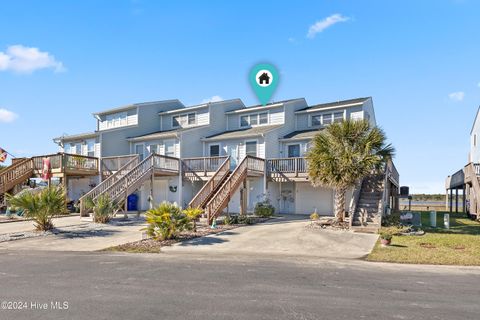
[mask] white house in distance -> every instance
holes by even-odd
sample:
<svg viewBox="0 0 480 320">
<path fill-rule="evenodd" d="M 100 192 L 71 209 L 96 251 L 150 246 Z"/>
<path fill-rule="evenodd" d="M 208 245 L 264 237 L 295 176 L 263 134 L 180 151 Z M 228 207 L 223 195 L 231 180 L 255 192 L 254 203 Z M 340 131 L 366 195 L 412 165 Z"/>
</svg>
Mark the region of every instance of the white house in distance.
<svg viewBox="0 0 480 320">
<path fill-rule="evenodd" d="M 298 98 L 261 105 L 246 107 L 240 98 L 191 106 L 186 106 L 178 100 L 172 100 L 138 103 L 94 113 L 96 130 L 88 133 L 64 136 L 53 139 L 59 146 L 58 172 L 66 183 L 69 197 L 73 200 L 82 200 L 88 197 L 95 198 L 102 194 L 107 194 L 114 199 L 125 203 L 130 194 L 138 195 L 138 210 L 144 210 L 165 200 L 178 203 L 182 207 L 202 207 L 211 219 L 226 211 L 231 213 L 252 212 L 258 202 L 268 199 L 279 213 L 332 215 L 334 196 L 332 189 L 312 186 L 308 179 L 305 155 L 315 134 L 330 124 L 348 119 L 367 119 L 372 125 L 376 124 L 372 98 L 367 97 L 312 105 L 303 98 Z M 377 190 L 378 199 L 362 200 L 362 183 L 348 192 L 346 210 L 354 213 L 361 210 L 374 214 L 386 212 L 386 207 L 397 208 L 398 173 L 392 163 L 388 164 L 381 190 Z M 373 218 L 367 222 L 378 225 L 379 221 Z M 17 182 L 12 180 L 9 187 Z M 33 161 L 41 163 L 41 158 Z M 29 166 L 27 158 L 25 166 Z"/>
<path fill-rule="evenodd" d="M 480 109 L 479 106 L 470 132 L 470 150 L 467 160 L 468 164 L 450 176 L 446 177 L 446 207 L 450 212 L 454 211 L 458 212 L 461 208 L 463 212 L 468 212 L 472 217 L 480 218 L 480 186 L 479 182 L 480 170 L 480 115 L 479 117 Z M 459 191 L 463 196 L 460 204 Z"/>
</svg>

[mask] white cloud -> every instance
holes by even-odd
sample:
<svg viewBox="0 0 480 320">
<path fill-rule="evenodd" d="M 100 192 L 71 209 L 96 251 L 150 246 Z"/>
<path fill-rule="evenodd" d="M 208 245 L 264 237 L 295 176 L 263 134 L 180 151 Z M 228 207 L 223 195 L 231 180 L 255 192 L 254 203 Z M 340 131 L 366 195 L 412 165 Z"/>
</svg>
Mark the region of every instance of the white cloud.
<svg viewBox="0 0 480 320">
<path fill-rule="evenodd" d="M 307 38 L 309 38 L 313 39 L 317 33 L 319 33 L 330 27 L 335 24 L 342 22 L 348 21 L 350 18 L 344 16 L 340 14 L 334 14 L 332 15 L 327 17 L 322 20 L 318 21 L 314 24 L 310 26 L 307 34 Z"/>
<path fill-rule="evenodd" d="M 448 95 L 451 100 L 454 101 L 462 101 L 464 99 L 465 95 L 465 93 L 461 91 L 457 91 L 459 92 L 455 92 L 451 93 Z"/>
<path fill-rule="evenodd" d="M 218 95 L 214 95 L 214 96 L 202 100 L 202 103 L 214 102 L 218 102 L 224 100 L 223 98 Z"/>
<path fill-rule="evenodd" d="M 0 122 L 7 123 L 9 123 L 15 121 L 18 117 L 19 116 L 15 113 L 6 109 L 2 108 L 0 108 Z"/>
<path fill-rule="evenodd" d="M 37 70 L 42 69 L 50 68 L 57 72 L 65 71 L 63 64 L 55 59 L 50 53 L 41 51 L 37 48 L 31 47 L 26 47 L 22 45 L 13 45 L 8 47 L 5 52 L 0 52 L 0 71 L 13 71 L 19 73 L 31 73 Z"/>
<path fill-rule="evenodd" d="M 480 82 L 476 85 L 479 87 L 480 87 Z"/>
</svg>

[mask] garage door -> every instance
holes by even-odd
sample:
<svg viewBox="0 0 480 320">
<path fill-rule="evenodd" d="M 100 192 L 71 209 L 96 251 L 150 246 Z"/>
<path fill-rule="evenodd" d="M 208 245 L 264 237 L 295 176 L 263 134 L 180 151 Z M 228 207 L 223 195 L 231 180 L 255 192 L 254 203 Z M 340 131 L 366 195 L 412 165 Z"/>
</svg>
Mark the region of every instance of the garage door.
<svg viewBox="0 0 480 320">
<path fill-rule="evenodd" d="M 312 187 L 310 183 L 296 183 L 296 197 L 295 201 L 296 205 L 296 213 L 301 214 L 312 214 L 317 208 L 317 213 L 321 215 L 333 215 L 333 190 L 321 187 Z"/>
</svg>

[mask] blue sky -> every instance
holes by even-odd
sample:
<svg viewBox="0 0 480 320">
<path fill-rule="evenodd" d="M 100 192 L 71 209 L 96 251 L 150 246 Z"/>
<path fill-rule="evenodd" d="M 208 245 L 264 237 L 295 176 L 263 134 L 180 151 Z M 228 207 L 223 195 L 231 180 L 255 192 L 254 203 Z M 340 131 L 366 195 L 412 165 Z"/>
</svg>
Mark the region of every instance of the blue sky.
<svg viewBox="0 0 480 320">
<path fill-rule="evenodd" d="M 274 63 L 282 74 L 274 100 L 305 97 L 310 104 L 364 96 L 373 96 L 378 124 L 384 129 L 397 150 L 396 163 L 401 175 L 401 183 L 418 193 L 443 192 L 445 177 L 467 163 L 470 130 L 480 99 L 480 20 L 480 1 L 470 1 L 264 1 L 84 1 L 1 1 L 0 21 L 0 146 L 20 157 L 57 151 L 51 139 L 64 133 L 72 134 L 93 130 L 95 125 L 92 112 L 137 102 L 177 98 L 186 104 L 193 104 L 218 96 L 224 99 L 240 98 L 247 104 L 256 104 L 257 100 L 248 84 L 248 71 L 256 62 Z"/>
</svg>

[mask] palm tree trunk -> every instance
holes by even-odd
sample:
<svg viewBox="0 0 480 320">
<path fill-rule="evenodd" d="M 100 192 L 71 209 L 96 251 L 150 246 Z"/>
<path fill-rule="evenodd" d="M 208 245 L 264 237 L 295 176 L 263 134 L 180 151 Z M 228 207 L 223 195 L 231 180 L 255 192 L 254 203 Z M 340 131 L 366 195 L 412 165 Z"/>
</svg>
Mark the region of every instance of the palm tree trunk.
<svg viewBox="0 0 480 320">
<path fill-rule="evenodd" d="M 340 187 L 335 189 L 334 208 L 335 216 L 338 222 L 343 222 L 345 217 L 345 200 L 346 188 L 342 187 Z"/>
</svg>

